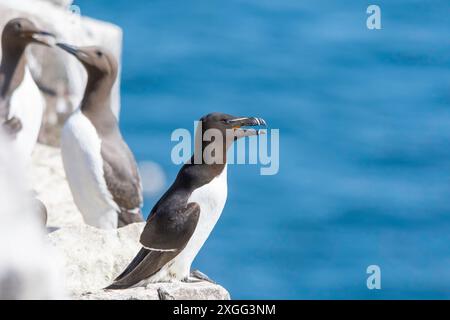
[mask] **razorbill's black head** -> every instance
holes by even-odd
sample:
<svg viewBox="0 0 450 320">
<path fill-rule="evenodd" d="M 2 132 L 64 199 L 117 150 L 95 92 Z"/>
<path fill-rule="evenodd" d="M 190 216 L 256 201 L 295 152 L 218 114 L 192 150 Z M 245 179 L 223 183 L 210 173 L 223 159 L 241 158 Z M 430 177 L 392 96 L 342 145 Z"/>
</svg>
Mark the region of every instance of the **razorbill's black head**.
<svg viewBox="0 0 450 320">
<path fill-rule="evenodd" d="M 255 130 L 249 129 L 244 128 L 246 127 L 259 126 L 267 126 L 264 120 L 260 118 L 252 117 L 242 117 L 229 115 L 224 113 L 215 112 L 204 116 L 200 120 L 202 123 L 203 134 L 210 129 L 215 129 L 220 131 L 225 136 L 228 129 L 235 132 L 237 138 L 241 138 L 247 136 L 257 135 L 259 132 Z"/>
<path fill-rule="evenodd" d="M 265 121 L 260 118 L 235 116 L 223 113 L 216 112 L 203 116 L 199 121 L 196 133 L 194 157 L 195 163 L 222 164 L 226 163 L 226 156 L 227 150 L 232 144 L 236 140 L 244 137 L 257 135 L 261 132 L 257 129 L 251 129 L 248 127 L 261 126 L 266 126 Z M 212 150 L 213 159 L 209 159 L 210 154 L 205 149 Z"/>
</svg>

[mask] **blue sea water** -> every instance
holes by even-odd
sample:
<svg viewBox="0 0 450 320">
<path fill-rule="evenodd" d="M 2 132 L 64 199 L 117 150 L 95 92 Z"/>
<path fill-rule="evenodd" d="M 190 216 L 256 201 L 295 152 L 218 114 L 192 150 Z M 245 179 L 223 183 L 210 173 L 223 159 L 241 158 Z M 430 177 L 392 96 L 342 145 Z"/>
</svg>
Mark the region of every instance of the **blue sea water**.
<svg viewBox="0 0 450 320">
<path fill-rule="evenodd" d="M 260 176 L 258 166 L 230 166 L 229 171 L 229 198 L 220 222 L 193 264 L 229 290 L 233 298 L 309 299 L 450 298 L 450 43 L 449 0 L 377 0 L 382 12 L 382 30 L 367 30 L 366 23 L 368 1 L 294 0 L 197 0 L 193 1 L 133 0 L 75 0 L 82 14 L 116 23 L 124 29 L 121 128 L 126 139 L 139 161 L 153 160 L 163 167 L 170 183 L 180 168 L 171 161 L 171 132 L 178 127 L 191 128 L 194 120 L 211 111 L 264 117 L 271 127 L 280 129 L 280 172 L 273 176 Z M 373 264 L 380 265 L 382 290 L 367 290 L 366 267 Z M 144 199 L 148 213 L 158 197 Z"/>
</svg>

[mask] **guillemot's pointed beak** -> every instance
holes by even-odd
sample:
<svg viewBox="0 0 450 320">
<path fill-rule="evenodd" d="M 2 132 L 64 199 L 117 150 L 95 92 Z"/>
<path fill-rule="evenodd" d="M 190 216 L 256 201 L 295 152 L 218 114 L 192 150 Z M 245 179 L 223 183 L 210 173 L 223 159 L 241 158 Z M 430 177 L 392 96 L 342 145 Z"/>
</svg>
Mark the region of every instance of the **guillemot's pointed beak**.
<svg viewBox="0 0 450 320">
<path fill-rule="evenodd" d="M 83 63 L 89 63 L 89 57 L 81 48 L 63 43 L 57 43 L 56 45 L 65 51 L 73 55 L 80 61 Z"/>
<path fill-rule="evenodd" d="M 228 120 L 228 124 L 232 126 L 234 132 L 237 139 L 243 137 L 263 134 L 266 132 L 258 129 L 248 129 L 244 127 L 267 127 L 267 123 L 264 119 L 255 117 L 239 117 L 241 118 L 236 118 Z"/>
<path fill-rule="evenodd" d="M 52 33 L 45 31 L 40 30 L 36 30 L 34 31 L 30 31 L 29 33 L 34 43 L 36 43 L 51 47 L 55 44 L 56 40 L 56 35 Z"/>
<path fill-rule="evenodd" d="M 79 49 L 74 46 L 73 46 L 63 43 L 57 43 L 56 45 L 65 51 L 75 56 L 77 56 L 78 50 Z"/>
</svg>

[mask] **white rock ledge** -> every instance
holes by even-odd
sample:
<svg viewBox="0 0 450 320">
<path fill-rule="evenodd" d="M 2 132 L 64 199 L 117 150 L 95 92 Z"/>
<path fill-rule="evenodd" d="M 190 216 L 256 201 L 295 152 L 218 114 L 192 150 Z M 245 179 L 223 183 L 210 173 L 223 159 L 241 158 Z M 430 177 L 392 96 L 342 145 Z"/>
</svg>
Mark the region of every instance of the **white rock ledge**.
<svg viewBox="0 0 450 320">
<path fill-rule="evenodd" d="M 223 287 L 206 282 L 188 283 L 176 282 L 178 283 L 161 283 L 151 284 L 144 288 L 144 287 L 133 288 L 124 290 L 102 290 L 95 292 L 82 294 L 78 299 L 85 300 L 159 300 L 157 289 L 161 288 L 177 300 L 229 300 L 230 298 L 229 294 Z"/>
<path fill-rule="evenodd" d="M 56 248 L 64 262 L 65 280 L 65 287 L 70 297 L 74 299 L 93 300 L 114 300 L 159 299 L 157 291 L 160 287 L 176 299 L 197 300 L 208 300 L 215 299 L 226 300 L 230 299 L 230 295 L 223 287 L 208 282 L 188 283 L 177 282 L 152 284 L 148 286 L 123 290 L 103 290 L 128 264 L 140 248 L 139 238 L 145 223 L 134 224 L 114 231 L 101 230 L 84 224 L 81 215 L 74 204 L 65 176 L 59 148 L 37 145 L 33 155 L 30 184 L 37 193 L 39 198 L 46 204 L 48 212 L 48 219 L 49 241 Z"/>
</svg>

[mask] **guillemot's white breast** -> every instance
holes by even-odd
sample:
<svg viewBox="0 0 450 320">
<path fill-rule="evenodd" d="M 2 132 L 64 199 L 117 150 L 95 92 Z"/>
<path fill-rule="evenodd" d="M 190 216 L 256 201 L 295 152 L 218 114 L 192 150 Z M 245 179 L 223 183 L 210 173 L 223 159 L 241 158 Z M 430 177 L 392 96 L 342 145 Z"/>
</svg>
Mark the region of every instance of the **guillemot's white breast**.
<svg viewBox="0 0 450 320">
<path fill-rule="evenodd" d="M 86 223 L 93 226 L 104 229 L 117 229 L 119 209 L 107 187 L 104 176 L 103 161 L 101 154 L 101 141 L 95 128 L 87 117 L 78 109 L 69 118 L 63 128 L 61 139 L 61 149 L 63 162 L 66 174 L 76 205 L 80 210 Z"/>
<path fill-rule="evenodd" d="M 22 158 L 25 159 L 29 158 L 37 141 L 42 121 L 43 113 L 45 109 L 45 102 L 41 92 L 32 77 L 28 67 L 25 67 L 25 72 L 24 77 L 20 85 L 13 93 L 11 97 L 8 118 L 16 117 L 22 122 L 22 130 L 19 131 L 13 142 L 14 147 Z"/>
</svg>

